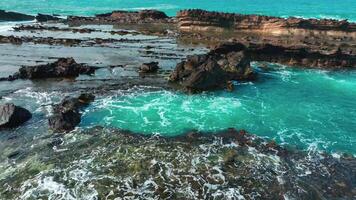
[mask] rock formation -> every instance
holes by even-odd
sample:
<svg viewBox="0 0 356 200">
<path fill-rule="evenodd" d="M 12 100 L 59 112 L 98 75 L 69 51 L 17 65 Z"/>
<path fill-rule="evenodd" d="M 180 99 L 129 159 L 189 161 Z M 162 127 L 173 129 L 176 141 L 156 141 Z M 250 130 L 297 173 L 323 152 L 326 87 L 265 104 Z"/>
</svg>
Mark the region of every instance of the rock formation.
<svg viewBox="0 0 356 200">
<path fill-rule="evenodd" d="M 181 30 L 213 30 L 232 29 L 238 31 L 255 31 L 264 33 L 287 34 L 300 32 L 298 29 L 321 31 L 331 31 L 352 32 L 356 32 L 356 24 L 344 20 L 340 21 L 338 20 L 324 19 L 320 20 L 316 19 L 288 18 L 273 17 L 269 16 L 255 15 L 246 15 L 229 13 L 213 12 L 197 9 L 191 10 L 184 10 L 177 13 L 178 25 Z"/>
<path fill-rule="evenodd" d="M 6 103 L 8 104 L 0 105 L 0 129 L 3 128 L 14 128 L 19 126 L 24 123 L 30 119 L 31 119 L 32 115 L 29 111 L 21 107 L 15 105 L 11 103 Z"/>
<path fill-rule="evenodd" d="M 81 121 L 81 115 L 80 109 L 84 107 L 89 105 L 95 98 L 95 96 L 91 94 L 82 94 L 77 98 L 70 98 L 68 97 L 63 100 L 60 104 L 54 106 L 54 113 L 49 119 L 49 128 L 56 132 L 68 132 L 74 129 Z"/>
<path fill-rule="evenodd" d="M 96 15 L 95 17 L 84 17 L 72 16 L 68 17 L 68 23 L 71 24 L 140 24 L 147 23 L 166 22 L 170 21 L 170 18 L 163 12 L 155 10 L 142 10 L 137 12 L 131 11 L 114 11 L 110 13 Z"/>
<path fill-rule="evenodd" d="M 239 46 L 235 46 L 235 49 L 231 48 L 227 50 L 223 50 L 215 49 L 205 55 L 198 55 L 190 56 L 184 61 L 178 64 L 170 76 L 170 81 L 178 83 L 188 90 L 194 92 L 214 89 L 228 86 L 229 81 L 234 80 L 250 80 L 254 78 L 255 74 L 250 65 L 250 60 L 243 51 L 244 47 L 243 45 Z"/>
</svg>

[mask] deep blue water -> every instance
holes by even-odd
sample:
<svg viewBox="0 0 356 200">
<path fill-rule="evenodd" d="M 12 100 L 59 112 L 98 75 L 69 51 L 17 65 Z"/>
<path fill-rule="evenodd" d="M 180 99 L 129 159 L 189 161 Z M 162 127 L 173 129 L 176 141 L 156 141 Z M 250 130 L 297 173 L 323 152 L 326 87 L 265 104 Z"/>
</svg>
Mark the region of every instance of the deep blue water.
<svg viewBox="0 0 356 200">
<path fill-rule="evenodd" d="M 0 9 L 11 10 L 21 12 L 34 14 L 39 13 L 44 13 L 68 15 L 92 15 L 96 13 L 102 13 L 120 9 L 127 10 L 156 9 L 161 10 L 172 16 L 178 11 L 182 9 L 195 8 L 199 8 L 209 10 L 231 12 L 235 12 L 247 14 L 259 14 L 286 17 L 291 16 L 310 18 L 323 18 L 346 19 L 352 21 L 356 21 L 356 0 L 271 0 L 195 0 L 191 1 L 185 0 L 0 0 Z"/>
</svg>

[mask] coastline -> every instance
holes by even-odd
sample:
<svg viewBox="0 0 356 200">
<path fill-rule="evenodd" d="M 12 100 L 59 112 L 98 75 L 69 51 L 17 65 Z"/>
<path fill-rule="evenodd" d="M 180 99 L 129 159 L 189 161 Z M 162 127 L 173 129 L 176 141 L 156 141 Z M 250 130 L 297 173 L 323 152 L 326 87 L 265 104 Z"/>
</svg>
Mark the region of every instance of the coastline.
<svg viewBox="0 0 356 200">
<path fill-rule="evenodd" d="M 242 131 L 231 129 L 209 133 L 192 132 L 174 137 L 146 136 L 109 127 L 96 127 L 82 130 L 81 125 L 68 133 L 54 133 L 48 129 L 47 118 L 53 114 L 55 105 L 60 105 L 65 96 L 75 97 L 88 92 L 100 97 L 110 97 L 118 91 L 130 93 L 130 89 L 144 86 L 143 91 L 162 90 L 186 92 L 185 78 L 169 82 L 172 72 L 182 63 L 185 69 L 180 71 L 184 76 L 201 72 L 193 70 L 213 64 L 215 70 L 224 61 L 240 68 L 211 71 L 204 75 L 208 83 L 217 76 L 219 80 L 214 90 L 230 91 L 226 83 L 239 81 L 231 84 L 237 88 L 254 81 L 267 81 L 262 79 L 242 81 L 240 75 L 249 72 L 250 62 L 287 64 L 286 65 L 330 71 L 353 71 L 356 65 L 354 29 L 340 29 L 339 22 L 331 21 L 327 29 L 309 32 L 309 27 L 301 28 L 289 35 L 267 34 L 271 31 L 253 32 L 263 23 L 251 28 L 251 32 L 231 32 L 231 27 L 217 27 L 205 19 L 195 18 L 173 19 L 157 11 L 141 12 L 115 12 L 92 17 L 73 17 L 66 20 L 51 20 L 42 24 L 30 24 L 20 26 L 0 36 L 2 64 L 9 67 L 0 83 L 2 101 L 7 102 L 22 102 L 21 106 L 29 106 L 34 115 L 33 119 L 16 129 L 9 129 L 1 132 L 0 149 L 7 151 L 0 156 L 6 161 L 0 165 L 5 170 L 0 176 L 0 182 L 4 187 L 0 195 L 9 198 L 39 198 L 48 191 L 53 198 L 103 198 L 123 195 L 133 197 L 158 195 L 163 198 L 226 198 L 231 197 L 250 198 L 267 197 L 272 199 L 301 198 L 353 198 L 355 194 L 355 155 L 344 155 L 332 156 L 329 152 L 309 151 L 305 149 L 291 150 L 277 144 L 270 138 L 266 140 Z M 60 58 L 76 57 L 74 65 L 95 67 L 94 75 L 78 74 L 68 77 L 62 64 L 55 64 Z M 159 67 L 155 72 L 142 73 L 142 65 L 148 65 L 157 60 Z M 31 78 L 44 66 L 56 75 L 41 72 L 45 79 Z M 267 64 L 267 68 L 257 70 L 256 75 L 275 70 Z M 23 68 L 28 71 L 26 76 L 13 77 Z M 247 16 L 247 22 L 255 26 L 254 16 Z M 272 18 L 278 26 L 271 25 L 272 29 L 280 29 L 278 18 Z M 343 34 L 317 34 L 335 30 Z M 188 168 L 189 162 L 196 162 L 193 168 Z M 241 50 L 249 63 L 240 57 Z M 93 108 L 85 108 L 79 112 L 84 113 Z M 225 72 L 232 72 L 233 76 L 225 76 Z M 116 188 L 110 187 L 113 183 L 118 184 Z M 73 191 L 83 192 L 76 196 Z M 225 15 L 220 12 L 212 15 Z M 192 29 L 187 29 L 186 22 Z M 15 168 L 20 173 L 13 173 Z M 319 184 L 328 181 L 333 183 Z M 206 87 L 198 87 L 204 91 Z"/>
</svg>

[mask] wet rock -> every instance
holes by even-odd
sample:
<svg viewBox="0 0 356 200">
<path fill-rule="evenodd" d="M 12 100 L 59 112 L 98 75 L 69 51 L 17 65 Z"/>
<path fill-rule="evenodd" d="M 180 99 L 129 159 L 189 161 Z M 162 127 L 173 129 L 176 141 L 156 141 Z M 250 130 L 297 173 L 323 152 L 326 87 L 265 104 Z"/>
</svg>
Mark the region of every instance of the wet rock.
<svg viewBox="0 0 356 200">
<path fill-rule="evenodd" d="M 62 19 L 52 15 L 40 14 L 40 13 L 36 16 L 36 20 L 39 22 L 55 21 L 61 20 Z"/>
<path fill-rule="evenodd" d="M 140 68 L 140 72 L 143 73 L 152 73 L 157 72 L 157 71 L 159 68 L 158 64 L 160 63 L 157 62 L 152 62 L 148 63 L 143 63 Z"/>
<path fill-rule="evenodd" d="M 81 122 L 81 115 L 82 115 L 80 111 L 83 107 L 87 106 L 95 99 L 95 95 L 84 93 L 86 94 L 82 94 L 77 98 L 70 98 L 68 97 L 63 100 L 60 104 L 54 106 L 53 113 L 54 113 L 49 119 L 49 128 L 56 132 L 68 132 L 75 129 L 74 128 Z"/>
<path fill-rule="evenodd" d="M 32 79 L 55 78 L 64 78 L 77 77 L 81 74 L 92 74 L 95 72 L 96 68 L 77 63 L 73 58 L 59 58 L 56 62 L 43 65 L 33 66 L 25 66 L 20 68 L 18 73 L 16 73 L 12 76 L 10 76 L 6 79 L 10 81 L 18 79 Z"/>
<path fill-rule="evenodd" d="M 242 50 L 244 48 L 225 48 L 223 51 L 221 46 L 204 55 L 200 55 L 188 56 L 186 60 L 178 64 L 170 76 L 170 82 L 177 82 L 190 91 L 201 91 L 228 87 L 228 89 L 232 89 L 230 82 L 232 80 L 250 80 L 254 78 L 255 74 L 250 65 L 250 60 Z"/>
<path fill-rule="evenodd" d="M 29 111 L 24 108 L 17 106 L 11 103 L 6 103 L 8 104 L 0 105 L 0 128 L 13 128 L 17 127 L 21 125 L 30 119 L 31 119 L 32 115 Z"/>
<path fill-rule="evenodd" d="M 27 21 L 34 20 L 35 17 L 30 15 L 23 14 L 15 12 L 11 12 L 2 10 L 0 10 L 0 21 Z"/>
</svg>

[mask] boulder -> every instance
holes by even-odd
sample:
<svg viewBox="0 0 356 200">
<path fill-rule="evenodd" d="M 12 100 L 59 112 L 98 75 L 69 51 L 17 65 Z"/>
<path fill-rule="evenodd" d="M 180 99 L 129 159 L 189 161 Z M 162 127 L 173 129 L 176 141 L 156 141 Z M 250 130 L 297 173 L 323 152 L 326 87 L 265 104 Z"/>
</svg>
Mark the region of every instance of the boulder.
<svg viewBox="0 0 356 200">
<path fill-rule="evenodd" d="M 19 126 L 24 123 L 30 119 L 31 119 L 32 115 L 29 111 L 24 108 L 17 106 L 11 103 L 6 103 L 8 104 L 0 105 L 0 128 L 14 128 Z"/>
<path fill-rule="evenodd" d="M 35 19 L 35 17 L 30 15 L 23 14 L 15 12 L 10 12 L 2 10 L 0 10 L 0 21 L 30 21 Z"/>
<path fill-rule="evenodd" d="M 23 79 L 32 79 L 53 78 L 64 78 L 77 77 L 81 74 L 91 74 L 95 72 L 96 68 L 94 67 L 90 67 L 83 64 L 79 64 L 72 58 L 61 58 L 56 61 L 56 62 L 43 65 L 33 66 L 24 66 L 19 69 L 19 72 L 8 78 L 8 80 Z"/>
<path fill-rule="evenodd" d="M 255 74 L 250 65 L 250 60 L 243 50 L 244 49 L 240 44 L 236 46 L 229 46 L 225 44 L 215 48 L 207 54 L 203 55 L 198 55 L 188 56 L 186 60 L 180 63 L 178 63 L 175 69 L 170 76 L 170 81 L 178 83 L 182 86 L 190 91 L 201 91 L 228 87 L 229 91 L 231 88 L 231 81 L 235 80 L 239 81 L 244 80 L 250 80 L 254 78 Z"/>
<path fill-rule="evenodd" d="M 152 73 L 157 72 L 157 71 L 159 68 L 158 64 L 160 63 L 157 62 L 152 62 L 148 63 L 143 63 L 140 68 L 140 72 L 143 73 Z"/>
<path fill-rule="evenodd" d="M 61 20 L 61 18 L 56 17 L 52 15 L 40 14 L 40 13 L 36 16 L 36 20 L 39 22 L 55 21 Z"/>
<path fill-rule="evenodd" d="M 94 95 L 85 93 L 86 94 L 82 94 L 77 98 L 72 98 L 68 97 L 63 100 L 60 104 L 56 105 L 55 105 L 53 110 L 54 114 L 50 117 L 49 118 L 49 128 L 56 132 L 68 132 L 74 130 L 77 125 L 81 122 L 81 117 L 82 115 L 80 110 L 84 107 L 89 105 L 95 98 L 95 96 Z"/>
</svg>

